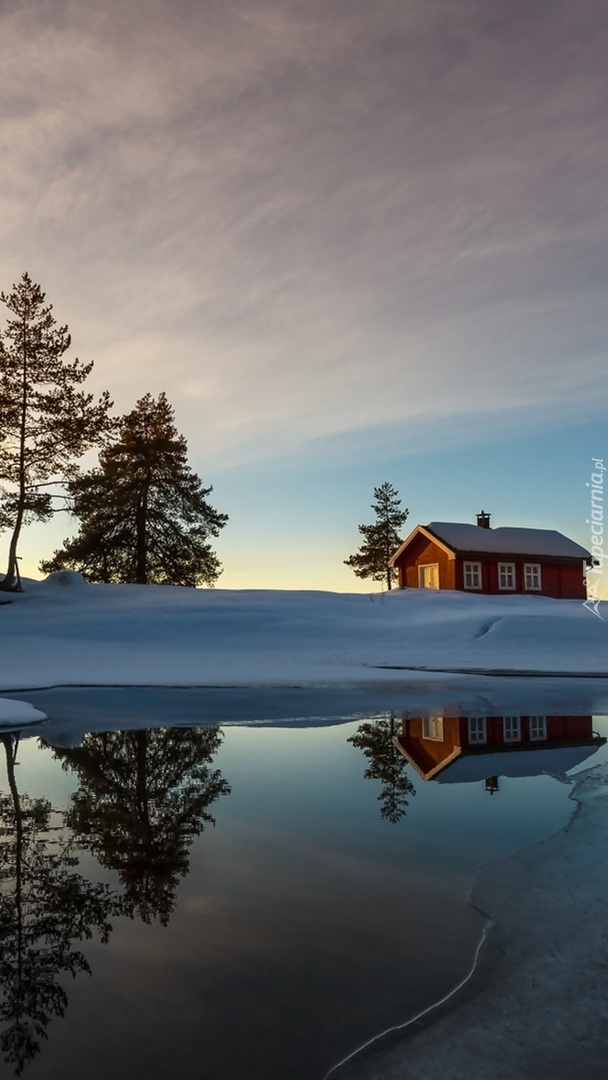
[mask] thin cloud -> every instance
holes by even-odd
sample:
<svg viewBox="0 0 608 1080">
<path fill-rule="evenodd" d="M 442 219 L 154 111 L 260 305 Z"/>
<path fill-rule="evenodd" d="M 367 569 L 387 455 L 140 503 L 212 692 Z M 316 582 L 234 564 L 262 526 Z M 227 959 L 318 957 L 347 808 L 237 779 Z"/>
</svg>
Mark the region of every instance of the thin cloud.
<svg viewBox="0 0 608 1080">
<path fill-rule="evenodd" d="M 95 381 L 112 389 L 122 409 L 147 390 L 168 389 L 193 445 L 232 455 L 256 445 L 262 457 L 327 437 L 425 416 L 435 421 L 475 409 L 490 427 L 495 412 L 539 404 L 556 415 L 566 402 L 576 410 L 602 397 L 605 273 L 601 247 L 607 203 L 605 180 L 606 14 L 600 2 L 538 4 L 470 2 L 297 2 L 149 3 L 133 6 L 102 0 L 91 9 L 74 3 L 32 1 L 0 9 L 5 92 L 0 138 L 3 163 L 0 270 L 4 289 L 26 268 L 44 286 L 60 320 L 69 322 L 79 355 L 96 360 Z"/>
</svg>

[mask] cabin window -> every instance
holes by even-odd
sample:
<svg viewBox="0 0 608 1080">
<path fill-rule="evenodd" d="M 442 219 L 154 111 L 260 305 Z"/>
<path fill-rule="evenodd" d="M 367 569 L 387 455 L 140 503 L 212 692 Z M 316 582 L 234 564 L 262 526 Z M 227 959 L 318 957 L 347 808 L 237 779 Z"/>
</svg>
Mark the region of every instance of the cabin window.
<svg viewBox="0 0 608 1080">
<path fill-rule="evenodd" d="M 537 591 L 541 589 L 541 569 L 539 564 L 524 564 L 524 586 L 526 590 Z"/>
<path fill-rule="evenodd" d="M 481 589 L 482 585 L 481 578 L 481 562 L 463 562 L 464 586 L 465 589 Z"/>
<path fill-rule="evenodd" d="M 515 565 L 512 563 L 498 563 L 498 584 L 499 590 L 515 590 Z"/>
<path fill-rule="evenodd" d="M 428 564 L 420 565 L 418 569 L 419 573 L 419 588 L 439 589 L 439 567 L 436 562 L 435 564 Z"/>
<path fill-rule="evenodd" d="M 546 716 L 529 716 L 529 733 L 530 741 L 539 741 L 546 740 L 547 736 L 546 731 Z"/>
<path fill-rule="evenodd" d="M 469 744 L 486 744 L 486 717 L 468 717 L 468 728 Z"/>
<path fill-rule="evenodd" d="M 521 731 L 520 716 L 505 716 L 503 719 L 503 736 L 504 742 L 519 742 L 521 738 Z"/>
<path fill-rule="evenodd" d="M 443 717 L 437 714 L 436 716 L 423 717 L 423 737 L 427 739 L 443 741 Z"/>
</svg>

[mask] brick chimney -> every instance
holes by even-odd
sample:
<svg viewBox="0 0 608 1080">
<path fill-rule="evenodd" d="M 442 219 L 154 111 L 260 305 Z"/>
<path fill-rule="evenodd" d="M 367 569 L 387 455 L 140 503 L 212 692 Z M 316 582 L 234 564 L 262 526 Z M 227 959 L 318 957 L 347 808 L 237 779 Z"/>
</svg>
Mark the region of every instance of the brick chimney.
<svg viewBox="0 0 608 1080">
<path fill-rule="evenodd" d="M 482 528 L 490 529 L 490 514 L 482 511 L 477 514 L 477 525 Z"/>
</svg>

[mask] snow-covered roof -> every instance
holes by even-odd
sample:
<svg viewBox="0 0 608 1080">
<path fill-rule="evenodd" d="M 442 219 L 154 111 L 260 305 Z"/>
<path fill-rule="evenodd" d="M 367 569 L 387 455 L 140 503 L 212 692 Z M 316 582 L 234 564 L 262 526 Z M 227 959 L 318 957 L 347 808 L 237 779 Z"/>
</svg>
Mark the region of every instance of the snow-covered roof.
<svg viewBox="0 0 608 1080">
<path fill-rule="evenodd" d="M 461 756 L 433 779 L 440 783 L 449 783 L 472 782 L 495 776 L 519 777 L 540 775 L 544 773 L 551 775 L 562 774 L 580 764 L 597 751 L 600 740 L 590 744 L 574 746 L 540 747 L 536 749 L 495 752 Z"/>
<path fill-rule="evenodd" d="M 486 528 L 474 524 L 447 522 L 432 522 L 425 528 L 455 551 L 499 554 L 504 555 L 522 555 L 586 559 L 591 554 L 584 548 L 556 530 L 512 527 Z"/>
</svg>

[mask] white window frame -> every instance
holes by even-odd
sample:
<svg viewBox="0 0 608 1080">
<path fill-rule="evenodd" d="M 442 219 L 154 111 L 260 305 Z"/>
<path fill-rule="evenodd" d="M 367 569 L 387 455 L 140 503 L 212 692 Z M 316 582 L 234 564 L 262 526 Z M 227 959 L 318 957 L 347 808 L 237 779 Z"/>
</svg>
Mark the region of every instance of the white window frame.
<svg viewBox="0 0 608 1080">
<path fill-rule="evenodd" d="M 505 716 L 502 718 L 503 722 L 503 740 L 505 743 L 512 742 L 521 742 L 521 718 L 518 716 Z"/>
<path fill-rule="evenodd" d="M 500 591 L 516 591 L 516 583 L 515 564 L 508 562 L 498 562 L 498 587 Z M 506 584 L 507 579 L 511 580 L 513 584 Z"/>
<path fill-rule="evenodd" d="M 546 741 L 547 735 L 546 716 L 528 716 L 529 726 L 529 738 L 531 742 L 536 741 Z"/>
<path fill-rule="evenodd" d="M 542 587 L 541 578 L 541 565 L 532 563 L 524 563 L 524 589 L 527 591 L 540 591 Z"/>
<path fill-rule="evenodd" d="M 468 717 L 468 737 L 469 745 L 482 745 L 487 743 L 487 726 L 485 717 Z"/>
<path fill-rule="evenodd" d="M 423 738 L 428 740 L 443 741 L 444 737 L 443 724 L 443 715 L 432 715 L 434 716 L 423 717 Z"/>
<path fill-rule="evenodd" d="M 463 588 L 469 590 L 481 590 L 482 586 L 482 581 L 481 562 L 463 561 Z M 467 577 L 470 579 L 467 583 Z"/>
<path fill-rule="evenodd" d="M 419 564 L 418 569 L 418 582 L 419 588 L 429 588 L 433 591 L 437 591 L 439 588 L 439 563 L 432 563 L 430 564 Z M 432 586 L 425 586 L 423 583 L 423 570 L 434 568 L 437 570 L 437 590 L 434 590 Z"/>
</svg>

